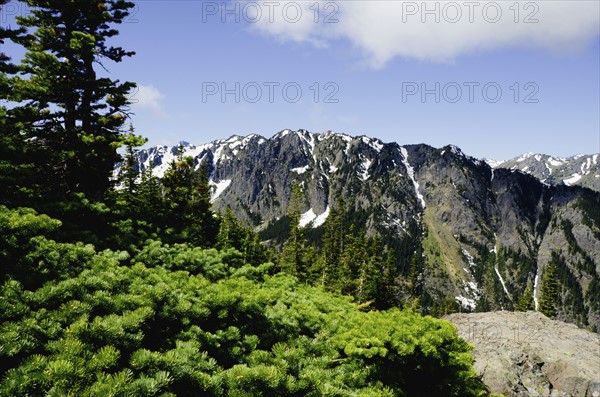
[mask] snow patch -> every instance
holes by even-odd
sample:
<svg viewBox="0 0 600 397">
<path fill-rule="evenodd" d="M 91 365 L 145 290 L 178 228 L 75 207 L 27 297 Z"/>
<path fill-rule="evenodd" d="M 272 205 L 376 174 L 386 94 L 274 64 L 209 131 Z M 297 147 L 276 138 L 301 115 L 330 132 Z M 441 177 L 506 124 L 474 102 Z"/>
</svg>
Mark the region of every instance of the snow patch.
<svg viewBox="0 0 600 397">
<path fill-rule="evenodd" d="M 408 153 L 405 147 L 400 147 L 401 153 L 403 157 L 403 163 L 406 168 L 409 177 L 413 183 L 415 190 L 417 196 L 423 208 L 425 208 L 426 204 L 422 195 L 419 190 L 419 184 L 414 177 L 414 170 L 410 164 L 408 158 Z"/>
<path fill-rule="evenodd" d="M 505 283 L 499 271 L 497 266 L 494 267 L 494 268 L 497 275 L 506 294 L 509 299 L 511 299 L 511 297 L 505 285 Z"/>
<path fill-rule="evenodd" d="M 591 163 L 592 159 L 589 157 L 588 156 L 585 163 L 581 165 L 581 172 L 587 175 L 588 174 L 591 167 Z"/>
<path fill-rule="evenodd" d="M 216 183 L 212 181 L 210 181 L 210 185 L 214 187 L 214 189 L 211 196 L 211 203 L 213 203 L 230 185 L 232 181 L 233 180 L 223 180 L 221 181 Z"/>
<path fill-rule="evenodd" d="M 315 218 L 312 225 L 314 229 L 315 228 L 318 227 L 324 224 L 330 213 L 330 208 L 328 205 L 324 213 L 321 214 Z"/>
<path fill-rule="evenodd" d="M 362 180 L 365 181 L 369 178 L 369 174 L 368 171 L 372 163 L 372 160 L 366 159 L 365 159 L 362 164 L 361 167 L 362 167 L 364 171 L 359 175 Z"/>
<path fill-rule="evenodd" d="M 555 159 L 552 157 L 551 156 L 548 160 L 548 161 L 551 165 L 556 167 L 560 166 L 564 164 L 564 159 Z"/>
<path fill-rule="evenodd" d="M 474 262 L 474 258 L 472 256 L 467 250 L 463 248 L 462 251 L 463 255 L 467 258 L 467 261 L 470 267 L 472 267 L 476 265 Z"/>
<path fill-rule="evenodd" d="M 326 220 L 329 215 L 330 211 L 329 205 L 324 212 L 318 216 L 314 212 L 311 207 L 306 213 L 301 214 L 301 218 L 299 224 L 300 227 L 305 227 L 310 225 L 314 228 L 321 226 Z"/>
<path fill-rule="evenodd" d="M 594 154 L 592 157 L 592 162 L 595 164 L 597 164 L 597 162 L 599 154 Z"/>
<path fill-rule="evenodd" d="M 300 227 L 304 227 L 314 221 L 316 217 L 317 217 L 312 208 L 311 208 L 306 212 L 302 214 L 301 213 L 301 218 L 299 224 Z"/>
<path fill-rule="evenodd" d="M 565 184 L 570 186 L 574 184 L 579 181 L 582 177 L 580 174 L 576 173 L 575 172 L 572 176 L 572 177 L 565 179 L 563 181 Z"/>
<path fill-rule="evenodd" d="M 460 303 L 462 307 L 467 308 L 471 310 L 475 310 L 476 307 L 475 300 L 470 298 L 467 298 L 461 295 L 455 297 L 456 300 Z"/>
<path fill-rule="evenodd" d="M 294 172 L 300 175 L 301 174 L 305 173 L 309 169 L 309 165 L 305 165 L 307 166 L 294 168 L 289 171 Z"/>
<path fill-rule="evenodd" d="M 224 146 L 218 146 L 216 150 L 213 153 L 213 161 L 215 165 L 221 160 L 223 159 L 227 159 L 227 157 L 223 155 Z"/>
<path fill-rule="evenodd" d="M 495 160 L 485 159 L 487 160 L 483 160 L 493 169 L 500 167 L 505 161 L 501 161 Z"/>
<path fill-rule="evenodd" d="M 290 131 L 292 130 L 286 129 L 282 131 L 276 135 L 277 137 L 282 138 L 286 136 L 293 131 Z"/>
<path fill-rule="evenodd" d="M 365 136 L 361 137 L 361 138 L 363 142 L 364 143 L 370 146 L 378 152 L 379 152 L 382 150 L 383 146 L 383 144 L 378 141 L 379 140 L 369 138 Z"/>
<path fill-rule="evenodd" d="M 536 268 L 536 274 L 534 279 L 534 283 L 533 296 L 535 309 L 537 312 L 539 304 L 537 297 L 537 292 L 539 281 L 539 274 Z"/>
<path fill-rule="evenodd" d="M 531 152 L 529 152 L 524 154 L 514 161 L 519 162 L 525 161 L 525 160 L 530 158 L 531 157 L 535 155 Z"/>
<path fill-rule="evenodd" d="M 464 157 L 465 156 L 461 149 L 458 147 L 454 145 L 449 145 L 450 149 L 452 153 L 458 156 Z"/>
</svg>

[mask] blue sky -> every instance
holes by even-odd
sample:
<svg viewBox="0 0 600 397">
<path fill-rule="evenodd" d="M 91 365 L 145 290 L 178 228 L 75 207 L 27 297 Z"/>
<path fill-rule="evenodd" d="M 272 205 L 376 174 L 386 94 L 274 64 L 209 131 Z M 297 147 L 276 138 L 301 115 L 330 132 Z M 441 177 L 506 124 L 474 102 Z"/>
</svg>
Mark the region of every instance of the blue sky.
<svg viewBox="0 0 600 397">
<path fill-rule="evenodd" d="M 134 13 L 120 29 L 121 34 L 114 42 L 138 53 L 121 64 L 107 65 L 112 77 L 137 82 L 140 88 L 132 96 L 135 114 L 132 120 L 138 133 L 149 138 L 151 144 L 174 144 L 181 140 L 198 144 L 236 134 L 256 133 L 269 137 L 281 130 L 303 128 L 317 133 L 329 130 L 356 135 L 364 134 L 403 144 L 426 143 L 436 146 L 454 143 L 471 156 L 505 159 L 530 151 L 562 156 L 600 151 L 600 14 L 598 1 L 448 2 L 444 1 L 414 2 L 390 1 L 261 1 L 257 2 L 137 0 Z"/>
</svg>

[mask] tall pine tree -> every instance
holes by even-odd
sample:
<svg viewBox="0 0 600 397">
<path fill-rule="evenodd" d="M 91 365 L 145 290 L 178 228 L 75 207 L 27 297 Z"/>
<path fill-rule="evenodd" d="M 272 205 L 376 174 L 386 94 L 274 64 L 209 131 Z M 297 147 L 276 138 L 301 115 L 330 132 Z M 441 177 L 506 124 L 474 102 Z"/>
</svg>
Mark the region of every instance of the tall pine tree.
<svg viewBox="0 0 600 397">
<path fill-rule="evenodd" d="M 528 282 L 528 284 L 523 294 L 519 297 L 516 305 L 514 310 L 523 312 L 533 310 L 535 310 L 535 306 L 533 296 L 533 291 L 532 282 Z"/>
<path fill-rule="evenodd" d="M 541 295 L 539 303 L 538 311 L 550 318 L 556 317 L 556 305 L 558 298 L 558 287 L 556 278 L 557 266 L 552 260 L 548 265 L 545 271 L 541 286 Z"/>
<path fill-rule="evenodd" d="M 11 206 L 24 206 L 29 204 L 33 198 L 33 187 L 38 181 L 37 176 L 29 160 L 35 156 L 24 137 L 24 126 L 18 116 L 25 113 L 15 106 L 6 106 L 2 104 L 15 101 L 16 93 L 14 87 L 14 82 L 20 69 L 6 53 L 0 51 L 0 178 L 0 204 Z M 8 27 L 0 26 L 0 48 L 9 41 L 18 41 L 19 37 L 25 33 L 24 28 L 14 29 Z M 9 0 L 0 0 L 0 14 L 4 16 L 2 9 Z"/>
<path fill-rule="evenodd" d="M 171 234 L 171 242 L 186 242 L 198 246 L 213 246 L 216 242 L 219 226 L 218 221 L 211 209 L 210 197 L 209 174 L 207 163 L 203 162 L 196 167 L 192 156 L 183 156 L 184 148 L 180 146 L 177 160 L 174 160 L 162 179 L 162 184 L 164 188 L 164 199 L 167 206 L 165 220 L 167 231 Z"/>
<path fill-rule="evenodd" d="M 282 270 L 299 278 L 300 280 L 305 281 L 307 276 L 307 265 L 305 259 L 305 238 L 300 224 L 301 216 L 300 212 L 304 201 L 304 195 L 299 184 L 295 184 L 292 188 L 290 203 L 288 207 L 288 216 L 290 219 L 290 236 L 281 256 L 280 266 Z"/>
<path fill-rule="evenodd" d="M 58 202 L 75 193 L 83 194 L 88 200 L 101 201 L 110 186 L 110 177 L 115 163 L 119 158 L 116 150 L 124 143 L 123 127 L 129 105 L 128 94 L 135 84 L 99 76 L 96 70 L 104 68 L 107 61 L 119 62 L 135 53 L 109 45 L 108 40 L 119 33 L 114 27 L 125 20 L 134 4 L 123 0 L 76 0 L 64 1 L 26 0 L 25 3 L 31 11 L 30 15 L 17 18 L 19 25 L 32 30 L 32 34 L 20 36 L 16 41 L 25 47 L 26 53 L 22 66 L 22 73 L 26 78 L 15 81 L 15 94 L 12 99 L 19 104 L 20 118 L 26 133 L 22 138 L 48 155 L 34 159 L 37 172 L 44 175 L 45 186 L 40 187 L 46 200 Z"/>
</svg>

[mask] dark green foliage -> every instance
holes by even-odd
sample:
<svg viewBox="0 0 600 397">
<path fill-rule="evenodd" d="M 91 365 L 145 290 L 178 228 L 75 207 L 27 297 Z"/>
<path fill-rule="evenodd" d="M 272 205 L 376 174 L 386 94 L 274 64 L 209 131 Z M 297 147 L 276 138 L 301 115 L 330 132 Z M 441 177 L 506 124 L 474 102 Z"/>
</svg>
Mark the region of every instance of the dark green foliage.
<svg viewBox="0 0 600 397">
<path fill-rule="evenodd" d="M 72 192 L 81 192 L 94 199 L 101 198 L 108 187 L 110 174 L 117 159 L 116 149 L 121 143 L 121 126 L 124 120 L 122 112 L 126 109 L 128 91 L 134 86 L 131 82 L 122 84 L 103 78 L 97 79 L 94 64 L 104 59 L 119 62 L 126 56 L 132 55 L 119 48 L 106 47 L 106 39 L 118 33 L 108 27 L 108 23 L 120 23 L 127 14 L 127 10 L 133 4 L 120 1 L 111 1 L 106 4 L 97 2 L 46 2 L 29 0 L 28 6 L 33 7 L 31 15 L 18 20 L 23 26 L 37 28 L 34 34 L 17 40 L 28 50 L 22 69 L 30 76 L 29 80 L 16 83 L 19 101 L 28 101 L 34 124 L 28 131 L 34 145 L 41 145 L 49 155 L 49 163 L 37 164 L 38 171 L 44 171 L 47 178 L 47 194 L 59 196 Z"/>
<path fill-rule="evenodd" d="M 558 288 L 556 279 L 557 265 L 552 261 L 546 267 L 542 281 L 541 288 L 541 295 L 539 303 L 538 311 L 550 318 L 553 318 L 556 314 L 556 306 L 558 302 Z"/>
<path fill-rule="evenodd" d="M 289 237 L 289 232 L 291 228 L 291 224 L 289 216 L 285 215 L 276 220 L 271 220 L 265 229 L 264 229 L 259 232 L 259 236 L 262 241 L 267 241 L 275 243 L 277 245 L 282 245 Z"/>
<path fill-rule="evenodd" d="M 142 143 L 137 136 L 130 134 L 128 138 L 127 153 L 124 164 L 124 171 L 120 178 L 121 187 L 111 192 L 109 199 L 111 209 L 110 218 L 110 226 L 117 231 L 111 234 L 106 234 L 106 240 L 102 242 L 104 246 L 114 249 L 127 249 L 140 246 L 147 239 L 158 239 L 167 243 L 186 243 L 196 246 L 212 247 L 216 244 L 219 231 L 219 219 L 211 209 L 207 166 L 203 163 L 196 168 L 192 157 L 185 157 L 183 147 L 179 148 L 177 159 L 173 161 L 162 179 L 153 176 L 151 169 L 145 169 L 139 174 L 138 165 L 133 162 L 134 147 Z M 249 251 L 248 255 L 259 255 Z"/>
<path fill-rule="evenodd" d="M 516 305 L 514 310 L 523 312 L 528 311 L 535 310 L 535 306 L 533 296 L 533 288 L 530 282 L 526 288 L 523 294 L 519 297 Z"/>
<path fill-rule="evenodd" d="M 254 265 L 258 265 L 267 261 L 272 255 L 261 243 L 258 235 L 248 228 L 241 225 L 239 221 L 234 216 L 230 208 L 228 208 L 222 217 L 220 222 L 219 231 L 217 238 L 216 248 L 222 250 L 233 248 L 243 254 L 243 259 L 244 263 L 249 263 Z"/>
<path fill-rule="evenodd" d="M 35 187 L 39 181 L 30 161 L 30 157 L 36 154 L 23 138 L 22 134 L 23 124 L 19 117 L 19 110 L 5 107 L 5 101 L 15 100 L 15 92 L 13 84 L 16 74 L 19 70 L 18 66 L 12 63 L 10 58 L 7 54 L 0 52 L 0 137 L 0 187 L 0 204 L 12 206 L 25 205 L 29 204 L 34 197 Z M 0 26 L 0 47 L 4 44 L 6 40 L 14 40 L 24 33 L 24 28 L 12 29 L 8 27 Z M 9 0 L 0 0 L 0 12 L 5 17 L 2 8 Z"/>
<path fill-rule="evenodd" d="M 135 84 L 96 76 L 96 69 L 108 61 L 119 62 L 134 54 L 107 42 L 119 33 L 113 26 L 122 23 L 134 4 L 123 0 L 52 2 L 37 0 L 24 1 L 32 12 L 26 16 L 17 18 L 19 25 L 34 29 L 33 34 L 20 36 L 16 41 L 25 48 L 26 54 L 21 69 L 28 79 L 15 81 L 15 100 L 30 115 L 25 121 L 28 142 L 42 149 L 49 156 L 33 159 L 37 171 L 45 174 L 44 194 L 48 200 L 61 200 L 67 193 L 80 192 L 93 201 L 101 200 L 110 186 L 109 177 L 118 158 L 116 150 L 123 142 L 122 128 L 128 108 L 128 94 Z"/>
<path fill-rule="evenodd" d="M 556 268 L 557 299 L 555 307 L 559 308 L 561 312 L 565 312 L 569 314 L 570 318 L 584 325 L 587 325 L 584 306 L 583 292 L 580 285 L 570 269 L 564 258 L 557 253 L 553 252 L 551 261 L 555 264 Z"/>
<path fill-rule="evenodd" d="M 218 232 L 218 223 L 210 207 L 210 188 L 208 182 L 209 175 L 206 163 L 201 163 L 197 171 L 192 157 L 183 157 L 183 147 L 179 147 L 178 159 L 173 162 L 161 180 L 164 190 L 164 202 L 167 207 L 165 213 L 169 214 L 164 219 L 167 234 L 173 236 L 168 241 L 179 242 L 186 242 L 199 246 L 213 246 Z"/>
<path fill-rule="evenodd" d="M 0 182 L 3 187 L 0 197 L 0 203 L 13 207 L 26 206 L 60 219 L 63 225 L 52 237 L 56 239 L 100 244 L 115 231 L 109 226 L 111 209 L 103 203 L 112 184 L 110 177 L 118 157 L 117 150 L 126 140 L 123 128 L 128 110 L 128 94 L 134 84 L 97 76 L 97 68 L 104 70 L 113 62 L 119 62 L 134 54 L 108 43 L 119 33 L 114 27 L 124 21 L 134 4 L 123 0 L 53 2 L 34 0 L 22 1 L 29 11 L 27 16 L 17 17 L 18 30 L 0 30 L 0 42 L 7 38 L 25 49 L 25 56 L 20 65 L 11 65 L 7 56 L 0 56 L 0 99 L 7 100 L 7 107 L 0 107 Z"/>
<path fill-rule="evenodd" d="M 517 261 L 521 260 L 526 261 L 527 257 L 523 256 L 519 253 L 513 252 L 502 247 L 497 247 L 497 255 L 491 253 L 483 246 L 479 246 L 475 245 L 481 258 L 481 265 L 473 268 L 474 277 L 478 285 L 483 285 L 482 291 L 476 303 L 475 312 L 483 312 L 493 310 L 513 310 L 513 298 L 516 302 L 517 291 L 511 296 L 508 297 L 496 272 L 497 267 L 499 274 L 510 273 L 520 266 L 525 266 L 525 262 L 516 266 Z M 511 285 L 507 283 L 507 288 L 510 292 Z M 517 278 L 520 276 L 513 273 L 513 277 Z M 533 264 L 535 270 L 535 262 Z"/>
<path fill-rule="evenodd" d="M 321 250 L 318 258 L 310 269 L 309 281 L 313 284 L 321 286 L 327 290 L 352 296 L 361 304 L 372 305 L 380 310 L 396 306 L 397 302 L 396 284 L 395 279 L 397 274 L 395 254 L 385 247 L 381 235 L 376 235 L 368 239 L 364 231 L 356 230 L 353 225 L 346 227 L 351 218 L 343 199 L 339 198 L 336 206 L 332 208 L 324 226 Z"/>
<path fill-rule="evenodd" d="M 329 395 L 394 396 L 481 396 L 486 394 L 471 365 L 470 349 L 450 323 L 397 310 L 364 313 L 347 300 L 299 283 L 294 278 L 281 273 L 273 275 L 273 264 L 244 265 L 243 254 L 233 250 L 221 252 L 179 245 L 169 246 L 153 241 L 132 259 L 126 252 L 89 252 L 82 257 L 73 245 L 57 244 L 53 251 L 64 252 L 63 257 L 78 257 L 78 268 L 59 268 L 58 277 L 30 290 L 17 280 L 5 279 L 0 292 L 0 395 L 120 395 L 139 396 L 162 395 L 202 395 L 221 396 L 244 395 L 293 396 Z M 31 246 L 15 260 L 46 255 L 43 247 Z M 33 223 L 28 236 L 34 239 L 44 230 Z M 16 219 L 17 211 L 3 210 L 6 219 Z"/>
<path fill-rule="evenodd" d="M 306 281 L 308 276 L 308 262 L 307 258 L 308 252 L 304 236 L 304 232 L 300 226 L 301 213 L 300 212 L 303 205 L 304 195 L 300 186 L 296 184 L 292 188 L 292 194 L 288 208 L 288 216 L 290 220 L 289 238 L 283 249 L 280 260 L 280 268 L 285 272 L 294 276 L 303 281 Z"/>
</svg>

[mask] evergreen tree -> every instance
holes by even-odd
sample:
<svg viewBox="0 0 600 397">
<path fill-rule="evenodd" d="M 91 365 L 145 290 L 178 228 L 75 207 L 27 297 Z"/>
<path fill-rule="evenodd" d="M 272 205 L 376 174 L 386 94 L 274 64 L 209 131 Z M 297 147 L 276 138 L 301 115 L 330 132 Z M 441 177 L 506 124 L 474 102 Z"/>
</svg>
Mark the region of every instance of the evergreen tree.
<svg viewBox="0 0 600 397">
<path fill-rule="evenodd" d="M 354 233 L 354 227 L 352 226 L 349 234 L 345 237 L 346 243 L 342 252 L 340 262 L 341 276 L 340 280 L 342 293 L 348 295 L 354 296 L 360 304 L 369 300 L 372 289 L 370 285 L 369 258 L 366 240 L 363 233 Z"/>
<path fill-rule="evenodd" d="M 323 243 L 322 252 L 320 260 L 322 267 L 320 285 L 331 290 L 338 290 L 337 282 L 340 280 L 340 260 L 341 254 L 344 248 L 345 239 L 346 209 L 345 202 L 341 196 L 337 199 L 336 207 L 332 208 L 324 226 L 325 230 L 322 239 Z"/>
<path fill-rule="evenodd" d="M 167 207 L 165 220 L 168 234 L 170 234 L 172 242 L 185 242 L 198 246 L 211 246 L 215 243 L 218 232 L 218 221 L 211 209 L 210 196 L 210 187 L 208 181 L 209 175 L 207 166 L 205 162 L 201 163 L 196 170 L 193 158 L 189 156 L 183 157 L 184 149 L 180 146 L 177 158 L 172 163 L 162 179 L 162 184 L 164 188 L 164 199 Z"/>
<path fill-rule="evenodd" d="M 550 318 L 556 317 L 556 305 L 558 298 L 558 287 L 556 277 L 557 268 L 556 264 L 552 261 L 548 265 L 545 271 L 541 286 L 541 293 L 538 311 Z"/>
<path fill-rule="evenodd" d="M 417 298 L 422 295 L 423 285 L 423 281 L 424 263 L 422 255 L 418 252 L 416 252 L 412 255 L 411 259 L 409 271 L 409 278 L 411 294 L 413 298 Z"/>
<path fill-rule="evenodd" d="M 147 223 L 151 229 L 158 232 L 163 230 L 159 228 L 166 223 L 165 219 L 167 215 L 163 197 L 163 187 L 159 178 L 154 175 L 151 168 L 146 168 L 141 171 L 139 184 L 136 185 L 135 204 L 135 213 L 137 217 Z"/>
<path fill-rule="evenodd" d="M 225 213 L 221 218 L 219 230 L 217 237 L 217 242 L 215 248 L 222 250 L 230 248 L 234 248 L 241 252 L 245 251 L 249 242 L 248 240 L 248 234 L 244 228 L 235 217 L 230 207 L 228 207 Z"/>
<path fill-rule="evenodd" d="M 524 312 L 526 311 L 535 310 L 535 306 L 533 296 L 533 289 L 532 284 L 533 283 L 529 282 L 523 294 L 519 298 L 515 307 L 516 311 Z"/>
<path fill-rule="evenodd" d="M 281 269 L 286 272 L 295 276 L 305 282 L 308 270 L 305 255 L 305 241 L 303 232 L 300 226 L 301 213 L 300 213 L 304 199 L 304 195 L 299 184 L 295 184 L 292 188 L 290 203 L 288 207 L 288 216 L 290 219 L 290 236 L 281 256 Z"/>
<path fill-rule="evenodd" d="M 27 49 L 21 70 L 26 79 L 15 80 L 15 94 L 12 99 L 20 104 L 15 110 L 26 134 L 20 138 L 47 154 L 32 159 L 37 172 L 43 175 L 44 185 L 40 187 L 47 201 L 64 201 L 66 196 L 76 193 L 83 193 L 88 199 L 96 201 L 103 199 L 111 183 L 109 178 L 118 159 L 117 148 L 123 144 L 123 126 L 128 108 L 127 95 L 134 84 L 97 76 L 96 67 L 104 67 L 104 61 L 120 62 L 133 54 L 119 47 L 110 46 L 107 41 L 119 33 L 113 26 L 123 22 L 134 4 L 123 0 L 84 0 L 64 1 L 28 0 L 23 1 L 31 11 L 30 15 L 17 18 L 19 25 L 32 30 L 32 34 L 19 36 L 17 41 Z"/>
<path fill-rule="evenodd" d="M 138 179 L 140 175 L 140 171 L 137 162 L 137 154 L 140 150 L 136 149 L 147 142 L 147 139 L 140 136 L 135 135 L 135 131 L 133 125 L 130 125 L 129 132 L 124 138 L 124 143 L 126 152 L 122 167 L 123 174 L 120 176 L 119 181 L 123 192 L 128 195 L 129 199 L 128 201 L 131 201 L 135 195 L 136 191 L 136 186 L 138 183 Z"/>
<path fill-rule="evenodd" d="M 33 198 L 33 186 L 38 182 L 37 175 L 30 164 L 30 160 L 33 155 L 31 147 L 23 137 L 24 127 L 23 123 L 18 119 L 19 109 L 13 107 L 9 108 L 0 105 L 0 187 L 0 204 L 12 206 L 22 206 L 31 204 Z M 13 63 L 7 54 L 0 52 L 0 104 L 15 100 L 14 79 L 19 70 L 18 66 Z M 23 28 L 16 29 L 0 26 L 0 47 L 8 40 L 14 41 L 25 32 Z M 0 14 L 2 14 L 2 9 L 9 0 L 0 0 Z"/>
<path fill-rule="evenodd" d="M 382 284 L 378 289 L 376 301 L 376 306 L 381 309 L 387 309 L 397 305 L 396 289 L 397 291 L 396 282 L 396 256 L 392 250 L 388 249 L 386 253 L 386 260 L 383 266 L 382 275 Z"/>
</svg>

